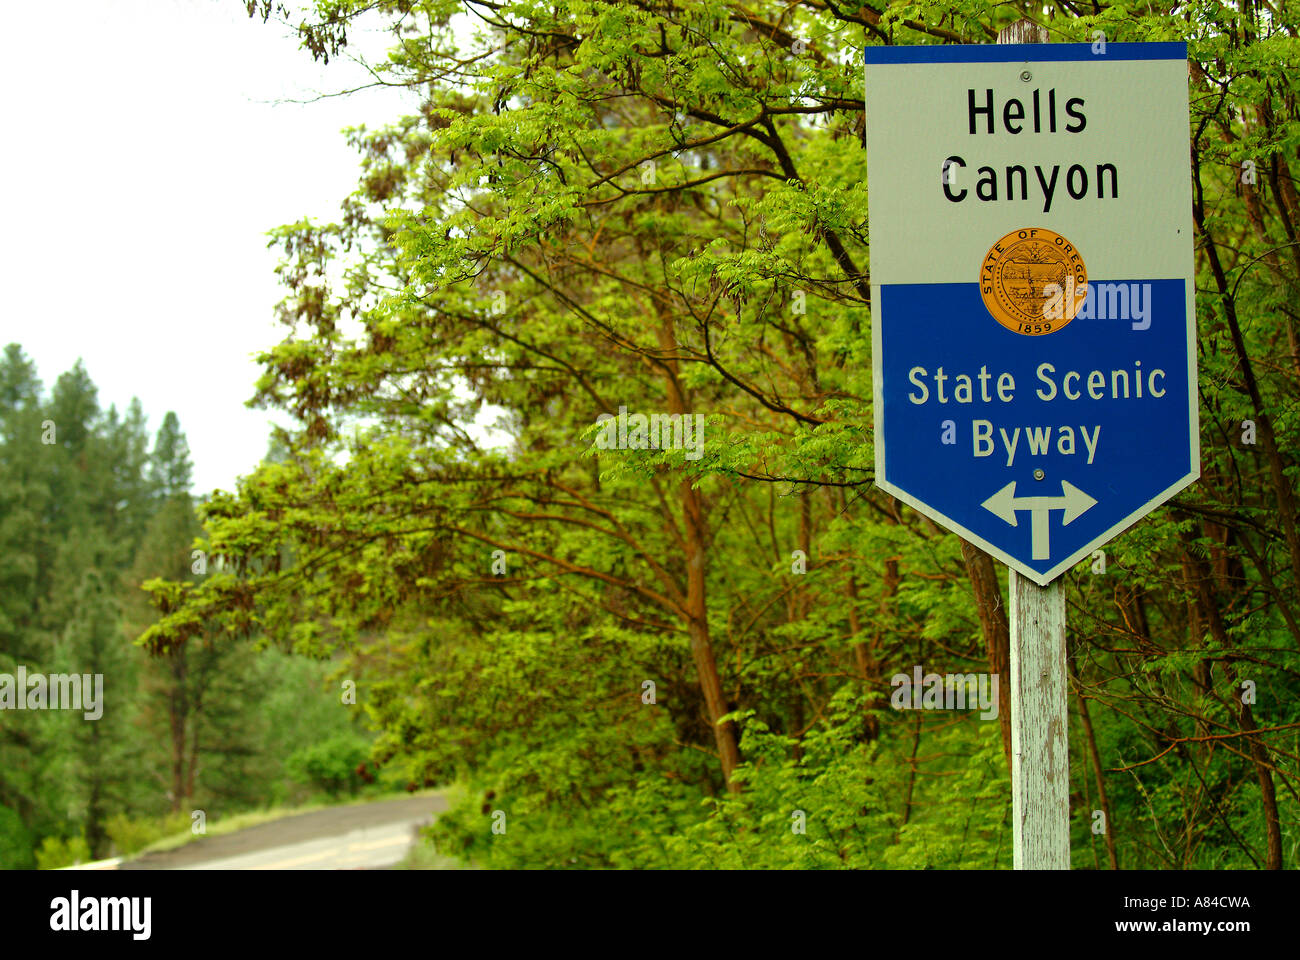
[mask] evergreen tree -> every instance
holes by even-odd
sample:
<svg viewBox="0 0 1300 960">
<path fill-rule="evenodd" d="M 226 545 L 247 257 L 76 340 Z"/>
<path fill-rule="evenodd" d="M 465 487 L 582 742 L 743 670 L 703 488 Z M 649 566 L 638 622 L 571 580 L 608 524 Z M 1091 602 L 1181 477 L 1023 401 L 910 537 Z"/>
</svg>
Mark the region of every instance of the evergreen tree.
<svg viewBox="0 0 1300 960">
<path fill-rule="evenodd" d="M 179 425 L 179 420 L 174 412 L 168 411 L 155 438 L 153 449 L 149 459 L 148 475 L 156 496 L 165 499 L 189 494 L 192 482 L 191 475 L 192 471 L 187 440 Z"/>
<path fill-rule="evenodd" d="M 55 456 L 41 441 L 44 413 L 41 398 L 41 385 L 34 368 L 16 344 L 9 344 L 0 360 L 0 651 L 14 658 L 35 655 L 36 651 L 28 645 L 43 584 L 48 583 L 47 570 L 50 554 L 50 532 L 45 526 Z"/>
<path fill-rule="evenodd" d="M 66 790 L 73 819 L 81 821 L 92 856 L 99 860 L 111 855 L 107 824 L 110 816 L 130 810 L 142 782 L 139 742 L 133 735 L 140 657 L 125 635 L 115 588 L 117 573 L 89 566 L 82 571 L 71 616 L 62 636 L 57 655 L 51 658 L 52 672 L 72 673 L 102 679 L 102 695 L 97 718 L 85 716 L 85 711 L 61 711 L 51 715 L 57 736 L 51 738 L 50 754 L 63 762 L 48 763 L 46 769 L 58 777 L 46 777 L 47 796 Z"/>
</svg>

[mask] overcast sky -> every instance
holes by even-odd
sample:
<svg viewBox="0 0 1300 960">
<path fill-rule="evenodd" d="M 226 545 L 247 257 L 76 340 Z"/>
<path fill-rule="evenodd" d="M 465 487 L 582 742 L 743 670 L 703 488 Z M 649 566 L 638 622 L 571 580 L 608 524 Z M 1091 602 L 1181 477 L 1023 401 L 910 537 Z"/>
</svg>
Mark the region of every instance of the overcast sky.
<svg viewBox="0 0 1300 960">
<path fill-rule="evenodd" d="M 0 232 L 0 343 L 21 343 L 47 388 L 81 357 L 105 407 L 141 398 L 152 435 L 169 409 L 176 412 L 189 439 L 197 493 L 233 486 L 235 477 L 252 469 L 266 451 L 271 412 L 245 408 L 260 370 L 252 357 L 282 339 L 287 329 L 274 322 L 274 306 L 282 294 L 273 271 L 279 252 L 266 246 L 266 230 L 306 216 L 318 221 L 336 220 L 341 200 L 357 185 L 358 159 L 340 132 L 349 125 L 378 126 L 414 107 L 407 92 L 381 88 L 304 104 L 280 102 L 353 87 L 367 75 L 353 62 L 314 63 L 284 26 L 246 17 L 241 0 L 61 0 L 57 3 L 6 4 L 0 75 L 0 117 L 5 143 L 0 158 L 4 227 Z M 382 57 L 387 36 L 375 32 L 350 36 L 370 58 Z"/>
</svg>

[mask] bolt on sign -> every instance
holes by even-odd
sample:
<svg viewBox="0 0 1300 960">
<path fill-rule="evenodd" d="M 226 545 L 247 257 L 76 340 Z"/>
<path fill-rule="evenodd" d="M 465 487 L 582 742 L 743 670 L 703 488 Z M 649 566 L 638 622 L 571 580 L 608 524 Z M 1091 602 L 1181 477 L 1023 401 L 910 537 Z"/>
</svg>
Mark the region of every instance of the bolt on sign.
<svg viewBox="0 0 1300 960">
<path fill-rule="evenodd" d="M 971 542 L 1042 586 L 1199 478 L 1199 459 L 1187 70 L 1185 43 L 870 46 L 865 50 L 868 196 L 874 359 L 876 485 Z"/>
</svg>

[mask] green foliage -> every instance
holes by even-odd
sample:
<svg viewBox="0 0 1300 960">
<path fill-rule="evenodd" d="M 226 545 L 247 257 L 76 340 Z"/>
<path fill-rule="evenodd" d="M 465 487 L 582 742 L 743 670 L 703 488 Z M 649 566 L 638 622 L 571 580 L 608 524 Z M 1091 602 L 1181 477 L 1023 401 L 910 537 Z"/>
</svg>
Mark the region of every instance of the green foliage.
<svg viewBox="0 0 1300 960">
<path fill-rule="evenodd" d="M 30 869 L 35 863 L 33 855 L 33 844 L 31 835 L 16 811 L 4 806 L 0 806 L 0 869 Z"/>
<path fill-rule="evenodd" d="M 253 640 L 215 642 L 199 628 L 192 644 L 172 647 L 155 656 L 131 642 L 157 617 L 138 585 L 157 578 L 200 582 L 192 551 L 203 532 L 191 497 L 187 445 L 175 415 L 167 415 L 150 448 L 141 405 L 133 403 L 125 417 L 98 408 L 94 384 L 80 363 L 60 378 L 48 397 L 19 346 L 11 344 L 0 357 L 0 672 L 103 674 L 103 713 L 93 721 L 76 711 L 0 711 L 0 804 L 5 808 L 6 850 L 22 862 L 36 844 L 43 867 L 134 852 L 201 809 L 215 817 L 286 800 L 300 788 L 283 771 L 287 757 L 323 736 L 353 731 L 356 711 L 342 706 L 326 681 L 336 665 L 271 651 L 259 653 Z M 43 442 L 49 420 L 54 422 L 53 443 Z"/>
<path fill-rule="evenodd" d="M 336 735 L 311 746 L 303 748 L 289 756 L 286 762 L 286 768 L 290 776 L 302 783 L 307 784 L 336 798 L 345 791 L 355 795 L 362 782 L 358 769 L 368 755 L 368 743 L 358 736 Z"/>
<path fill-rule="evenodd" d="M 189 812 L 181 811 L 164 817 L 130 817 L 124 814 L 118 814 L 108 820 L 106 830 L 112 845 L 113 855 L 128 857 L 164 838 L 190 829 L 192 822 Z"/>
<path fill-rule="evenodd" d="M 54 870 L 92 861 L 91 851 L 84 835 L 78 834 L 71 837 L 46 836 L 42 842 L 40 848 L 36 853 L 37 869 Z"/>
</svg>

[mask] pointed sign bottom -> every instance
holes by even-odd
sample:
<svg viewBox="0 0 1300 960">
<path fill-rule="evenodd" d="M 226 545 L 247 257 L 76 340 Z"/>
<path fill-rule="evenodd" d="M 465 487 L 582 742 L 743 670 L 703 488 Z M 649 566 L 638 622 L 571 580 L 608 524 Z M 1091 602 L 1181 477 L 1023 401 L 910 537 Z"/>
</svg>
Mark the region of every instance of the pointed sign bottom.
<svg viewBox="0 0 1300 960">
<path fill-rule="evenodd" d="M 1015 497 L 1016 481 L 1012 481 L 983 502 L 982 506 L 1013 527 L 1018 526 L 1017 511 L 1028 510 L 1031 514 L 1032 556 L 1034 560 L 1045 560 L 1050 558 L 1049 515 L 1051 510 L 1058 509 L 1065 511 L 1061 523 L 1068 525 L 1096 504 L 1097 500 L 1066 481 L 1061 482 L 1062 495 L 1055 497 L 1043 496 Z"/>
</svg>

